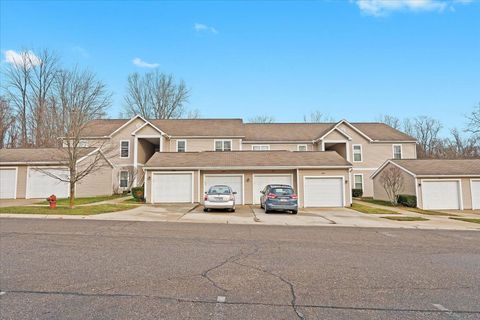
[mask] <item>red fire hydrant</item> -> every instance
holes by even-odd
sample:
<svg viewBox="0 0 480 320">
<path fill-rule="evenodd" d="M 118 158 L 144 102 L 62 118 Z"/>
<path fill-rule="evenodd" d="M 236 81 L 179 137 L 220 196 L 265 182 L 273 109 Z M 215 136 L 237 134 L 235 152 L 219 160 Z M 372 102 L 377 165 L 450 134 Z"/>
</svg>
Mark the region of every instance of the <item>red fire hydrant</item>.
<svg viewBox="0 0 480 320">
<path fill-rule="evenodd" d="M 52 194 L 51 196 L 46 199 L 49 203 L 49 207 L 52 209 L 55 209 L 57 204 L 57 200 L 56 196 Z"/>
</svg>

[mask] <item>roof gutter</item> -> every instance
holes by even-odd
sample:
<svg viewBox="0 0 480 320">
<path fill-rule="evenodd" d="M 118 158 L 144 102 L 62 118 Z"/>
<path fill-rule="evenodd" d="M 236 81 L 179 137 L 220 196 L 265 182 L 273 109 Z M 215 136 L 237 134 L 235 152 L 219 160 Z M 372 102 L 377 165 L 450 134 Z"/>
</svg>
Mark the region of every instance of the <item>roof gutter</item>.
<svg viewBox="0 0 480 320">
<path fill-rule="evenodd" d="M 215 167 L 211 166 L 207 167 L 197 167 L 193 166 L 185 167 L 149 167 L 147 166 L 142 169 L 147 170 L 189 170 L 193 169 L 200 170 L 283 170 L 306 169 L 349 169 L 353 166 L 241 166 Z"/>
</svg>

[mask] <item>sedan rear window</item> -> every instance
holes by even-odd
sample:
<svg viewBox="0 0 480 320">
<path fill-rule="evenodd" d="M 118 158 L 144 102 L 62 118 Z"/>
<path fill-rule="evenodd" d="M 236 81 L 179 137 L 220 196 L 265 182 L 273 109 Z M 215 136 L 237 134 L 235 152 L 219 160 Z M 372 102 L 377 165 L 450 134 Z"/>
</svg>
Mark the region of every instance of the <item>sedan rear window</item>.
<svg viewBox="0 0 480 320">
<path fill-rule="evenodd" d="M 214 186 L 209 189 L 208 194 L 219 195 L 224 195 L 229 194 L 231 193 L 231 189 L 227 186 Z"/>
<path fill-rule="evenodd" d="M 295 194 L 294 193 L 293 189 L 289 188 L 272 188 L 270 192 L 278 196 L 282 196 L 289 195 Z"/>
</svg>

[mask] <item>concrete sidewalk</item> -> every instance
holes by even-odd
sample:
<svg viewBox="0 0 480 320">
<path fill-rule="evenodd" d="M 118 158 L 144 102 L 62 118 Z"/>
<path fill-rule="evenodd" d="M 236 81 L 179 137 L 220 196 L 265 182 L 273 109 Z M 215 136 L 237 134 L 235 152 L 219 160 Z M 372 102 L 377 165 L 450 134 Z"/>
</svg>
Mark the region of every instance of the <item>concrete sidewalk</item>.
<svg viewBox="0 0 480 320">
<path fill-rule="evenodd" d="M 182 205 L 174 204 L 170 205 L 166 204 L 160 206 L 142 205 L 130 210 L 88 216 L 72 215 L 43 215 L 21 214 L 0 214 L 1 218 L 27 218 L 50 219 L 72 219 L 95 220 L 140 221 L 178 222 L 199 223 L 232 224 L 266 225 L 301 226 L 332 226 L 391 228 L 434 229 L 449 230 L 480 230 L 480 225 L 478 224 L 454 220 L 438 216 L 426 216 L 407 211 L 404 216 L 421 216 L 430 220 L 427 221 L 394 221 L 382 218 L 387 215 L 364 214 L 348 208 L 313 208 L 303 209 L 296 215 L 288 213 L 274 213 L 266 214 L 257 206 L 239 206 L 235 213 L 217 211 L 207 213 L 203 212 L 203 207 L 197 204 L 188 204 Z"/>
</svg>

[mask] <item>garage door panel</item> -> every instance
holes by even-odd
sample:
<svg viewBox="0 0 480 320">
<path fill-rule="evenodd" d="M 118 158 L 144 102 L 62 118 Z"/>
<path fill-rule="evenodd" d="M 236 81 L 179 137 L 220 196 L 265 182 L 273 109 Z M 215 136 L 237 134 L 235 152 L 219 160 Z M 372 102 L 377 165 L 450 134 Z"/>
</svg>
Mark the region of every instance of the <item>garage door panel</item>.
<svg viewBox="0 0 480 320">
<path fill-rule="evenodd" d="M 305 177 L 304 186 L 304 207 L 344 207 L 344 202 L 343 197 L 344 192 L 343 185 L 343 178 L 309 177 Z"/>
<path fill-rule="evenodd" d="M 16 169 L 12 169 L 8 168 L 10 169 L 0 169 L 0 199 L 14 199 L 16 195 Z"/>
<path fill-rule="evenodd" d="M 204 175 L 204 191 L 208 191 L 209 188 L 214 185 L 226 185 L 230 187 L 233 191 L 238 193 L 235 196 L 235 200 L 236 204 L 243 204 L 243 176 L 239 175 Z"/>
<path fill-rule="evenodd" d="M 57 168 L 40 169 L 30 168 L 28 175 L 28 198 L 44 198 L 48 197 L 53 194 L 58 198 L 67 198 L 69 194 L 69 183 L 58 179 L 59 178 L 66 180 L 68 180 L 69 175 L 67 169 Z"/>
<path fill-rule="evenodd" d="M 284 184 L 288 185 L 293 186 L 292 175 L 288 174 L 269 175 L 255 174 L 253 177 L 253 204 L 260 204 L 261 191 L 265 188 L 266 185 L 271 184 Z"/>
<path fill-rule="evenodd" d="M 193 185 L 193 175 L 189 173 L 169 174 L 161 174 L 155 173 L 153 176 L 152 190 L 153 194 L 153 202 L 156 203 L 192 203 Z"/>
<path fill-rule="evenodd" d="M 461 198 L 460 197 L 460 185 L 459 181 L 454 181 L 447 180 L 443 181 L 422 181 L 422 194 L 423 208 L 432 210 L 439 209 L 460 209 Z"/>
<path fill-rule="evenodd" d="M 472 208 L 475 209 L 480 209 L 480 180 L 472 180 L 471 183 L 472 201 Z"/>
</svg>

